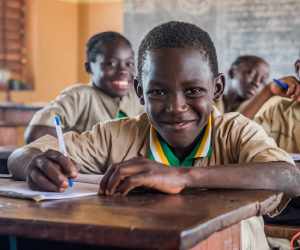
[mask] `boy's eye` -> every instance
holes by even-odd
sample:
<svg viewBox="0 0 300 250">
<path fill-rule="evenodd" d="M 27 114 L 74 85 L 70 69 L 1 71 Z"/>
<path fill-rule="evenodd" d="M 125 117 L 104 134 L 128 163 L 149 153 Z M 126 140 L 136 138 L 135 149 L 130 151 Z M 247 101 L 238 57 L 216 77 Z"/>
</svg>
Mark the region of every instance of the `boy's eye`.
<svg viewBox="0 0 300 250">
<path fill-rule="evenodd" d="M 105 65 L 115 67 L 117 66 L 117 63 L 115 62 L 106 62 Z"/>
<path fill-rule="evenodd" d="M 162 95 L 165 93 L 161 90 L 153 90 L 155 91 L 151 91 L 150 90 L 149 95 L 154 95 L 159 96 L 157 95 Z"/>
<path fill-rule="evenodd" d="M 192 88 L 188 90 L 187 93 L 188 94 L 197 94 L 202 93 L 202 90 L 197 88 Z"/>
<path fill-rule="evenodd" d="M 255 72 L 253 71 L 249 71 L 248 74 L 252 77 L 256 76 L 255 75 Z"/>
<path fill-rule="evenodd" d="M 130 67 L 134 67 L 134 63 L 132 62 L 130 62 L 126 64 L 128 65 L 126 66 Z"/>
<path fill-rule="evenodd" d="M 261 79 L 260 83 L 263 85 L 267 84 L 266 83 L 265 79 Z"/>
</svg>

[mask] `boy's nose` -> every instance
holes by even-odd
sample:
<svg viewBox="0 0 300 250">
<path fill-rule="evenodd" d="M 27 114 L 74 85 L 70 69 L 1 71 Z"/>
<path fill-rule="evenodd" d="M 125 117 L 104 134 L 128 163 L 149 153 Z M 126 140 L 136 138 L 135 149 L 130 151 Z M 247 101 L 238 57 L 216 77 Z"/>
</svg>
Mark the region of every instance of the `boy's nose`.
<svg viewBox="0 0 300 250">
<path fill-rule="evenodd" d="M 172 115 L 176 115 L 186 111 L 188 110 L 188 106 L 186 102 L 184 97 L 180 96 L 176 96 L 174 97 L 168 98 L 165 108 L 166 112 L 172 114 Z"/>
<path fill-rule="evenodd" d="M 127 66 L 122 65 L 121 63 L 118 68 L 117 73 L 121 75 L 128 75 L 129 73 L 127 68 L 125 67 Z"/>
</svg>

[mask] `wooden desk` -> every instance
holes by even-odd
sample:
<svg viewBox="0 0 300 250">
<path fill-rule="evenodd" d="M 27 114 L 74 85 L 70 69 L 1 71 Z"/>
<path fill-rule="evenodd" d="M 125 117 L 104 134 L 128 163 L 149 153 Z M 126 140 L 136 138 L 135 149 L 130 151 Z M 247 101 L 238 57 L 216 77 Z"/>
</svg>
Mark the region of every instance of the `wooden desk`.
<svg viewBox="0 0 300 250">
<path fill-rule="evenodd" d="M 8 158 L 13 151 L 18 148 L 20 147 L 18 146 L 0 146 L 0 174 L 8 174 L 7 163 Z"/>
<path fill-rule="evenodd" d="M 126 249 L 180 249 L 215 250 L 240 249 L 240 230 L 239 221 L 257 215 L 265 214 L 273 210 L 280 201 L 282 193 L 277 191 L 259 190 L 208 190 L 204 191 L 194 189 L 185 190 L 179 195 L 154 194 L 137 192 L 133 192 L 123 198 L 116 194 L 112 197 L 96 196 L 65 200 L 37 202 L 26 200 L 0 197 L 0 235 L 13 235 L 20 237 L 66 242 L 91 244 L 81 249 L 92 249 L 96 246 L 115 247 Z"/>
</svg>

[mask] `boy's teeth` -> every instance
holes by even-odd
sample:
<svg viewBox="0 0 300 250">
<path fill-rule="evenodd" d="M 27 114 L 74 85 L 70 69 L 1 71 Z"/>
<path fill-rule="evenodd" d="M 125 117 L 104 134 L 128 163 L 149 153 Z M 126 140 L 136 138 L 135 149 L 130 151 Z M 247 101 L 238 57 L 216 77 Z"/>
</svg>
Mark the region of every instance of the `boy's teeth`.
<svg viewBox="0 0 300 250">
<path fill-rule="evenodd" d="M 128 81 L 114 81 L 113 83 L 117 85 L 124 86 L 128 85 Z"/>
</svg>

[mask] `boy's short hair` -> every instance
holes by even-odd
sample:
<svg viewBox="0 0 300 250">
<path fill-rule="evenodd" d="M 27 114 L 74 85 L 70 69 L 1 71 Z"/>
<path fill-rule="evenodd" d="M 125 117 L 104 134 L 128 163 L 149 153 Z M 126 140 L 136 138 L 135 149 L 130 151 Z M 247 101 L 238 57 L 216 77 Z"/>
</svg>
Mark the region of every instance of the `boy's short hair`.
<svg viewBox="0 0 300 250">
<path fill-rule="evenodd" d="M 146 55 L 146 51 L 152 51 L 160 49 L 169 48 L 179 48 L 198 47 L 204 56 L 206 60 L 208 60 L 210 69 L 214 78 L 218 76 L 218 64 L 216 50 L 214 44 L 211 39 L 207 32 L 204 31 L 200 28 L 195 25 L 188 23 L 176 21 L 171 21 L 157 26 L 150 31 L 141 42 L 138 53 L 138 76 L 140 81 L 142 81 L 143 68 Z"/>
<path fill-rule="evenodd" d="M 86 45 L 87 49 L 86 50 L 87 61 L 91 62 L 95 62 L 96 58 L 97 55 L 101 53 L 101 48 L 99 45 L 101 42 L 114 40 L 121 39 L 125 41 L 131 48 L 131 44 L 128 39 L 127 39 L 123 36 L 120 34 L 116 32 L 108 31 L 110 32 L 105 32 L 99 33 L 95 35 L 90 38 Z"/>
<path fill-rule="evenodd" d="M 262 58 L 256 56 L 250 55 L 242 55 L 244 56 L 240 56 L 237 58 L 235 60 L 231 65 L 230 69 L 236 69 L 241 65 L 247 62 L 247 63 L 250 62 L 254 61 L 261 62 L 262 62 L 268 65 L 268 63 Z"/>
</svg>

